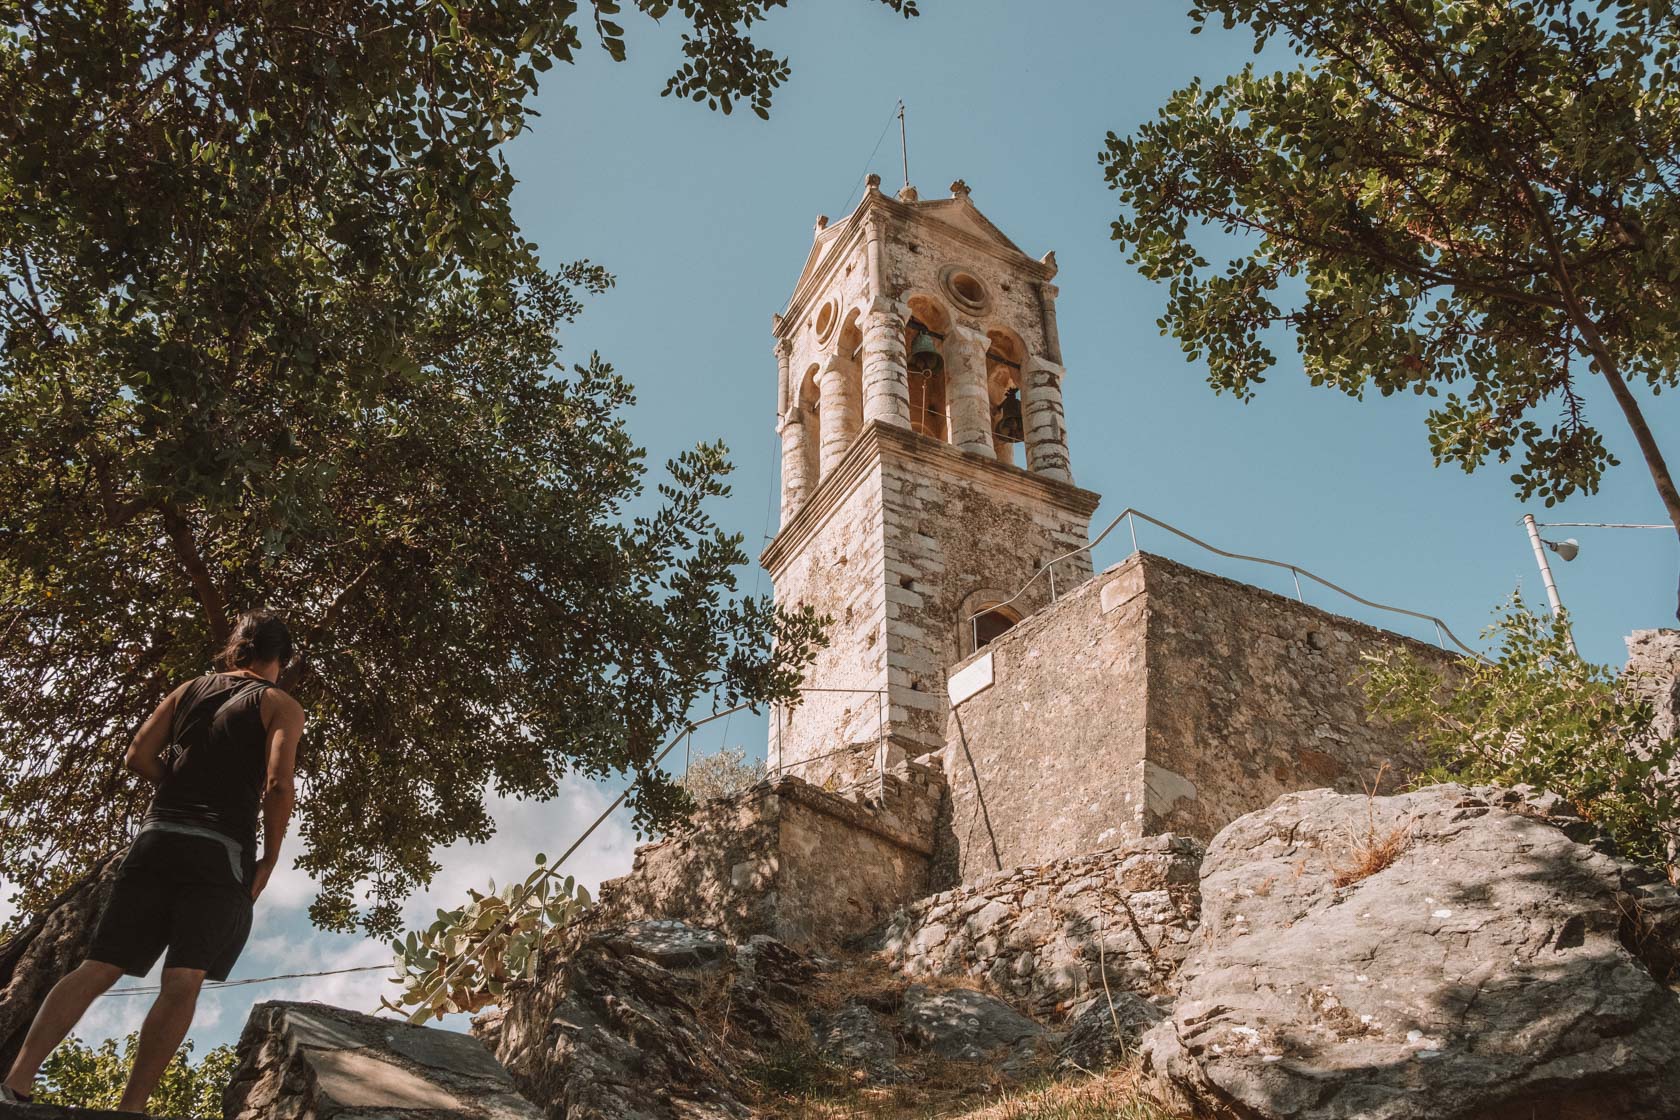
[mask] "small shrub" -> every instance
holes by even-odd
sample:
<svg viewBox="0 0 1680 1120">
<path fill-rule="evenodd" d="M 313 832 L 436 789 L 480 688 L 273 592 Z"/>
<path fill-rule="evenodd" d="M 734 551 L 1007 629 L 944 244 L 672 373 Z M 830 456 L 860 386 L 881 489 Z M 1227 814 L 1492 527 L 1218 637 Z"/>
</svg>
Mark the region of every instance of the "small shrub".
<svg viewBox="0 0 1680 1120">
<path fill-rule="evenodd" d="M 452 1013 L 471 1013 L 500 1002 L 509 983 L 533 976 L 545 949 L 592 906 L 591 894 L 569 875 L 560 880 L 545 868 L 546 856 L 538 854 L 536 869 L 521 883 L 509 884 L 498 892 L 492 880 L 484 893 L 469 889 L 469 903 L 451 910 L 438 909 L 436 921 L 392 942 L 397 975 L 391 981 L 403 988 L 396 1002 L 381 997 L 381 1007 L 403 1013 L 415 1024 Z"/>
<path fill-rule="evenodd" d="M 693 760 L 686 772 L 679 780 L 679 784 L 696 803 L 703 804 L 707 801 L 734 796 L 745 791 L 764 779 L 766 772 L 764 763 L 760 760 L 747 760 L 744 748 L 723 748 L 714 754 Z"/>
<path fill-rule="evenodd" d="M 1408 845 L 1410 834 L 1410 820 L 1386 829 L 1378 827 L 1375 808 L 1375 797 L 1388 768 L 1386 762 L 1379 770 L 1374 780 L 1366 790 L 1366 821 L 1363 831 L 1350 826 L 1347 839 L 1348 861 L 1333 865 L 1333 884 L 1340 889 L 1369 877 L 1392 865 Z"/>
<path fill-rule="evenodd" d="M 1628 858 L 1668 867 L 1673 878 L 1672 846 L 1680 836 L 1680 812 L 1675 765 L 1680 739 L 1660 739 L 1653 733 L 1654 711 L 1619 670 L 1582 661 L 1569 647 L 1567 618 L 1537 617 L 1514 595 L 1485 635 L 1499 642 L 1495 659 L 1462 658 L 1447 675 L 1402 649 L 1369 657 L 1365 687 L 1373 715 L 1412 729 L 1430 754 L 1431 768 L 1420 780 L 1512 785 L 1525 783 L 1566 798 L 1583 818 L 1599 826 Z"/>
<path fill-rule="evenodd" d="M 139 1034 L 130 1032 L 120 1046 L 113 1037 L 92 1048 L 73 1036 L 56 1048 L 43 1065 L 36 1100 L 41 1104 L 112 1110 L 120 1103 L 134 1059 Z M 150 1100 L 150 1111 L 155 1115 L 207 1120 L 222 1117 L 222 1096 L 239 1061 L 232 1046 L 224 1045 L 210 1049 L 197 1064 L 192 1061 L 193 1044 L 189 1039 L 173 1057 Z"/>
</svg>

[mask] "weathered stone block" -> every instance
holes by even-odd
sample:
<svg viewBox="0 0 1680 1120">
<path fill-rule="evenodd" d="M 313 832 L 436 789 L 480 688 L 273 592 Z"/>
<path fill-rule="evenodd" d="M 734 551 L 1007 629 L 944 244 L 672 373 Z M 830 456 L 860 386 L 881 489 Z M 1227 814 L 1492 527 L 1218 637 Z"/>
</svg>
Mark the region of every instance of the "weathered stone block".
<svg viewBox="0 0 1680 1120">
<path fill-rule="evenodd" d="M 229 1120 L 314 1120 L 434 1116 L 444 1120 L 540 1120 L 541 1112 L 517 1092 L 508 1073 L 475 1038 L 312 1003 L 265 1002 L 254 1007 L 238 1046 L 240 1063 L 224 1097 L 224 1111 Z"/>
</svg>

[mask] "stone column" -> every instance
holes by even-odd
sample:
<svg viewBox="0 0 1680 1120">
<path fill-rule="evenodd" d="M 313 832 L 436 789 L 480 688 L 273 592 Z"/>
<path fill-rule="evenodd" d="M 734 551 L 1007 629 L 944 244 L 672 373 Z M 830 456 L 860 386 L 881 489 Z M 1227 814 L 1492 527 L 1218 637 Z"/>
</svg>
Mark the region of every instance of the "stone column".
<svg viewBox="0 0 1680 1120">
<path fill-rule="evenodd" d="M 796 399 L 787 409 L 779 425 L 782 449 L 782 482 L 780 523 L 784 528 L 801 511 L 815 480 L 808 479 L 807 439 L 808 427 L 803 423 L 804 413 Z"/>
<path fill-rule="evenodd" d="M 786 412 L 789 404 L 790 388 L 788 381 L 791 349 L 791 341 L 781 338 L 772 349 L 777 361 L 778 371 L 778 396 L 777 411 L 778 421 Z M 782 318 L 778 315 L 774 317 L 778 327 Z"/>
<path fill-rule="evenodd" d="M 903 428 L 910 428 L 910 409 L 904 338 L 904 317 L 888 301 L 878 300 L 865 317 L 863 337 L 862 372 L 864 422 L 880 421 Z"/>
<path fill-rule="evenodd" d="M 1028 469 L 1049 478 L 1071 482 L 1061 387 L 1063 370 L 1061 366 L 1035 354 L 1029 358 L 1023 373 L 1023 415 Z"/>
<path fill-rule="evenodd" d="M 844 455 L 857 435 L 860 427 L 859 403 L 854 397 L 852 372 L 856 367 L 842 355 L 829 355 L 820 373 L 820 394 L 819 399 L 821 440 L 820 455 L 820 475 L 825 478 Z"/>
<path fill-rule="evenodd" d="M 987 380 L 986 357 L 989 341 L 984 333 L 962 326 L 953 326 L 947 334 L 942 350 L 945 361 L 947 399 L 950 416 L 950 442 L 964 451 L 995 458 Z"/>
</svg>

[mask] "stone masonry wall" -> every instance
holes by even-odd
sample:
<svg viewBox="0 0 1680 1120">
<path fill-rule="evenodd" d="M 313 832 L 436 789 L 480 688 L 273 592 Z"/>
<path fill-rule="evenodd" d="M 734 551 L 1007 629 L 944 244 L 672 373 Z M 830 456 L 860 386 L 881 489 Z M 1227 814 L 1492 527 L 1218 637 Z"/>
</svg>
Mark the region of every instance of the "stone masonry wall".
<svg viewBox="0 0 1680 1120">
<path fill-rule="evenodd" d="M 1097 495 L 994 462 L 882 422 L 867 425 L 840 465 L 764 555 L 780 605 L 808 605 L 834 620 L 830 640 L 805 675 L 807 690 L 798 709 L 778 711 L 771 725 L 770 764 L 817 783 L 858 781 L 875 747 L 890 743 L 915 758 L 945 745 L 945 669 L 970 648 L 967 619 L 986 595 L 991 603 L 1010 598 L 1052 560 L 1083 545 Z M 1057 563 L 1054 576 L 1061 589 L 1079 584 L 1091 574 L 1087 552 Z M 1011 605 L 1024 614 L 1051 598 L 1047 575 Z M 886 689 L 883 700 L 870 689 Z"/>
<path fill-rule="evenodd" d="M 783 558 L 769 561 L 777 603 L 790 610 L 807 605 L 832 620 L 828 644 L 819 651 L 804 679 L 810 687 L 796 709 L 776 708 L 770 723 L 769 765 L 820 784 L 832 776 L 844 785 L 861 777 L 860 764 L 881 741 L 886 713 L 878 691 L 886 687 L 885 611 L 879 462 L 847 461 L 845 477 L 826 481 L 822 502 L 813 501 L 777 545 L 787 549 L 797 537 L 802 543 Z"/>
<path fill-rule="evenodd" d="M 1365 655 L 1400 646 L 1445 667 L 1453 658 L 1441 649 L 1276 594 L 1149 555 L 1134 558 L 1143 566 L 1147 607 L 1148 717 L 1145 833 L 1173 830 L 1207 838 L 1239 815 L 1267 806 L 1287 791 L 1325 787 L 1356 793 L 1379 781 L 1381 792 L 1394 792 L 1424 765 L 1423 751 L 1402 730 L 1369 720 L 1360 679 Z"/>
<path fill-rule="evenodd" d="M 1225 824 L 1291 790 L 1324 787 L 1357 792 L 1386 765 L 1383 788 L 1390 789 L 1421 766 L 1421 754 L 1402 731 L 1367 720 L 1360 686 L 1361 654 L 1400 644 L 1444 665 L 1452 659 L 1443 651 L 1235 581 L 1213 576 L 1155 556 L 1137 553 L 1018 625 L 958 667 L 952 680 L 968 683 L 949 719 L 944 763 L 952 784 L 952 820 L 960 879 L 969 882 L 992 871 L 1102 849 L 1127 838 L 1170 831 L 1207 838 Z"/>
<path fill-rule="evenodd" d="M 920 901 L 897 913 L 873 941 L 888 963 L 913 975 L 967 976 L 980 979 L 1041 1017 L 1064 1014 L 1088 998 L 1103 996 L 1105 976 L 1110 992 L 1128 991 L 1147 998 L 1162 998 L 1199 920 L 1198 875 L 1202 845 L 1186 837 L 1163 835 L 1129 842 L 1119 847 L 1038 866 L 1017 868 Z"/>
<path fill-rule="evenodd" d="M 791 775 L 765 782 L 735 799 L 714 801 L 700 811 L 685 831 L 638 849 L 631 874 L 602 884 L 598 921 L 609 924 L 667 917 L 718 930 L 737 940 L 762 932 L 792 943 L 834 943 L 874 928 L 900 904 L 926 894 L 935 822 L 945 783 L 936 768 L 906 764 L 842 793 L 827 792 Z"/>
<path fill-rule="evenodd" d="M 1104 586 L 1132 577 L 1106 572 L 1004 634 L 968 663 L 989 662 L 992 685 L 950 711 L 943 765 L 951 785 L 952 827 L 959 881 L 969 882 L 999 870 L 1102 849 L 1142 835 L 1145 710 L 1144 602 L 1138 595 L 1103 613 Z"/>
<path fill-rule="evenodd" d="M 878 432 L 881 460 L 890 724 L 893 741 L 913 756 L 941 750 L 946 742 L 946 669 L 973 649 L 966 615 L 977 609 L 976 593 L 990 593 L 998 600 L 1011 598 L 1051 561 L 1086 544 L 1090 516 L 1098 496 L 884 425 Z M 1055 578 L 1063 589 L 1087 580 L 1091 571 L 1088 551 L 1056 565 Z M 1050 580 L 1044 576 L 1011 606 L 1024 616 L 1050 601 Z"/>
<path fill-rule="evenodd" d="M 1629 655 L 1627 670 L 1636 692 L 1651 703 L 1656 714 L 1652 730 L 1659 737 L 1668 738 L 1680 733 L 1680 630 L 1670 629 L 1634 630 L 1625 640 Z"/>
</svg>

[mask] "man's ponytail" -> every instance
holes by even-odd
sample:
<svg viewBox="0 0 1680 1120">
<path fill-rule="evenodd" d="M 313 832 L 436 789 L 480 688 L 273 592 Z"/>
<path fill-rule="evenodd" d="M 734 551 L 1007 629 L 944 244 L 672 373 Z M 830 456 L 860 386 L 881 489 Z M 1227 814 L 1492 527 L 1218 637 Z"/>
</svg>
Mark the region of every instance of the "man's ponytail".
<svg viewBox="0 0 1680 1120">
<path fill-rule="evenodd" d="M 292 640 L 285 622 L 274 612 L 259 609 L 245 612 L 238 617 L 228 641 L 218 660 L 224 669 L 242 668 L 272 660 L 284 667 L 292 657 Z"/>
</svg>

